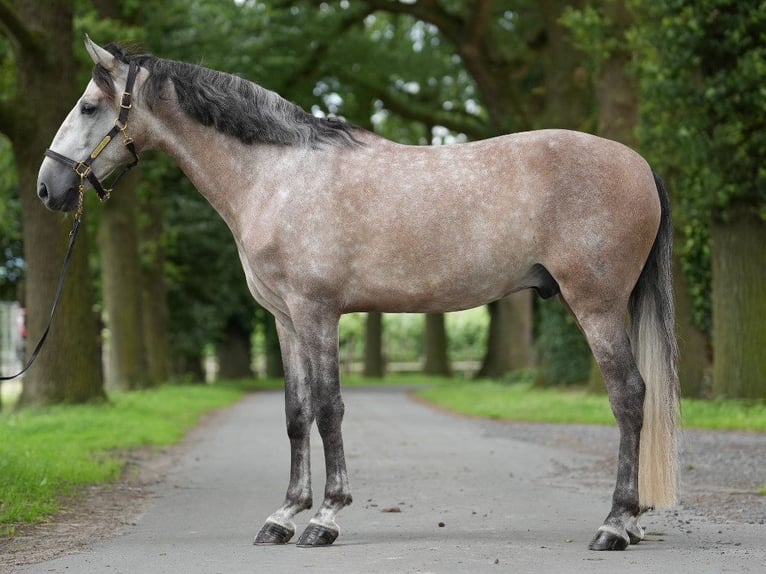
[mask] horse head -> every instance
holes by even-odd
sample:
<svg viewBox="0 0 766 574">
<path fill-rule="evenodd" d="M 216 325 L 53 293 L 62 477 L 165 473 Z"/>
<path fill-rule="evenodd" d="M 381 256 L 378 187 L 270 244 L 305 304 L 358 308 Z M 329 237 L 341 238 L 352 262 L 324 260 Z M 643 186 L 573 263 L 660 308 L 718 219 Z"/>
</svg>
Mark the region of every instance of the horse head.
<svg viewBox="0 0 766 574">
<path fill-rule="evenodd" d="M 138 157 L 133 140 L 128 135 L 128 115 L 131 121 L 130 134 L 137 134 L 138 114 L 132 110 L 135 99 L 134 94 L 137 90 L 134 84 L 140 68 L 135 64 L 128 64 L 111 52 L 93 42 L 86 35 L 85 46 L 94 63 L 93 77 L 75 106 L 69 113 L 56 134 L 39 170 L 37 186 L 38 195 L 45 206 L 52 210 L 73 211 L 79 206 L 81 192 L 90 187 L 95 187 L 101 198 L 105 199 L 109 192 L 100 182 L 120 166 L 131 166 L 137 163 Z M 119 145 L 109 145 L 115 138 Z"/>
</svg>

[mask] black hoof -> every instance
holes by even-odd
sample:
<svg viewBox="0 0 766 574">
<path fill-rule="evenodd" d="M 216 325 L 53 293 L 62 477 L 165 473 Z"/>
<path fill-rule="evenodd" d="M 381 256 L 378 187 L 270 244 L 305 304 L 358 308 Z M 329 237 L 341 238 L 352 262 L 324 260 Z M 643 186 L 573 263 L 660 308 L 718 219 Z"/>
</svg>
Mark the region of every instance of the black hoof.
<svg viewBox="0 0 766 574">
<path fill-rule="evenodd" d="M 641 529 L 635 532 L 628 528 L 627 532 L 629 537 L 630 544 L 633 545 L 637 544 L 643 540 L 644 538 L 643 530 Z"/>
<path fill-rule="evenodd" d="M 294 530 L 282 525 L 269 521 L 267 521 L 259 532 L 254 541 L 254 545 L 266 545 L 285 544 L 291 539 L 294 534 Z"/>
<path fill-rule="evenodd" d="M 309 523 L 297 542 L 296 545 L 299 547 L 312 547 L 329 546 L 335 541 L 338 536 L 338 531 L 330 529 L 321 525 L 314 523 Z"/>
<path fill-rule="evenodd" d="M 602 551 L 618 551 L 625 550 L 629 544 L 629 540 L 612 532 L 604 531 L 599 531 L 589 546 L 589 550 Z"/>
</svg>

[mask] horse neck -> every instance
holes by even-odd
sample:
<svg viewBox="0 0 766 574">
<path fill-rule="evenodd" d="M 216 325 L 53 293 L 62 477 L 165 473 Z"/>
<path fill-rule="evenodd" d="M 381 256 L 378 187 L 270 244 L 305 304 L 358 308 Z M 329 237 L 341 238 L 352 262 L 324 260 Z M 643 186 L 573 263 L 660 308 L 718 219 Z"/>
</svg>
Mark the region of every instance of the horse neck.
<svg viewBox="0 0 766 574">
<path fill-rule="evenodd" d="M 234 138 L 219 131 L 213 127 L 204 126 L 187 116 L 176 107 L 166 105 L 154 112 L 151 147 L 167 153 L 178 165 L 195 187 L 233 228 L 244 213 L 250 212 L 254 207 L 254 203 L 263 200 L 259 194 L 247 192 L 259 186 L 259 182 L 279 160 L 279 156 L 287 151 L 273 146 L 247 145 Z"/>
</svg>

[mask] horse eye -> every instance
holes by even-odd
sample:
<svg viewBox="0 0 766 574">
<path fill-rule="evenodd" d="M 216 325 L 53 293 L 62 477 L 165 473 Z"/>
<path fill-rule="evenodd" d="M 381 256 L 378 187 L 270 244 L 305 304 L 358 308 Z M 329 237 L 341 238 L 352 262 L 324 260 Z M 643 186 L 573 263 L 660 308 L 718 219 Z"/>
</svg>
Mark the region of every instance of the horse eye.
<svg viewBox="0 0 766 574">
<path fill-rule="evenodd" d="M 91 115 L 97 110 L 97 106 L 93 104 L 85 102 L 84 101 L 81 105 L 80 109 L 82 114 L 85 115 Z"/>
</svg>

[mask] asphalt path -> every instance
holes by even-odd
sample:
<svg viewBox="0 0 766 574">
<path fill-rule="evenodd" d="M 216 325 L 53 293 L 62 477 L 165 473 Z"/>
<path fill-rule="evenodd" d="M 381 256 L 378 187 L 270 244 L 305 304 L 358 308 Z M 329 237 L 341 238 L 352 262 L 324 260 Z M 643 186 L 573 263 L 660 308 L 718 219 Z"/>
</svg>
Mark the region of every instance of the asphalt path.
<svg viewBox="0 0 766 574">
<path fill-rule="evenodd" d="M 252 540 L 266 517 L 282 502 L 289 472 L 289 452 L 281 392 L 257 393 L 206 420 L 174 454 L 174 463 L 157 486 L 145 512 L 115 537 L 94 544 L 84 552 L 22 568 L 24 573 L 152 573 L 215 574 L 303 572 L 339 574 L 433 572 L 595 573 L 668 572 L 684 574 L 765 572 L 766 564 L 766 526 L 759 524 L 721 523 L 684 514 L 684 509 L 650 513 L 641 520 L 649 533 L 645 541 L 621 553 L 590 552 L 586 546 L 608 511 L 612 485 L 582 483 L 569 476 L 567 470 L 589 467 L 602 459 L 562 445 L 546 446 L 513 436 L 512 426 L 458 417 L 421 405 L 399 388 L 346 389 L 345 444 L 354 503 L 339 514 L 340 536 L 332 547 L 305 549 L 294 546 L 252 546 Z M 315 505 L 320 502 L 324 484 L 321 442 L 315 435 L 312 446 Z M 311 517 L 310 511 L 298 516 L 297 525 L 300 531 Z M 604 476 L 612 477 L 613 468 L 603 469 Z M 694 530 L 685 527 L 694 518 Z"/>
</svg>

